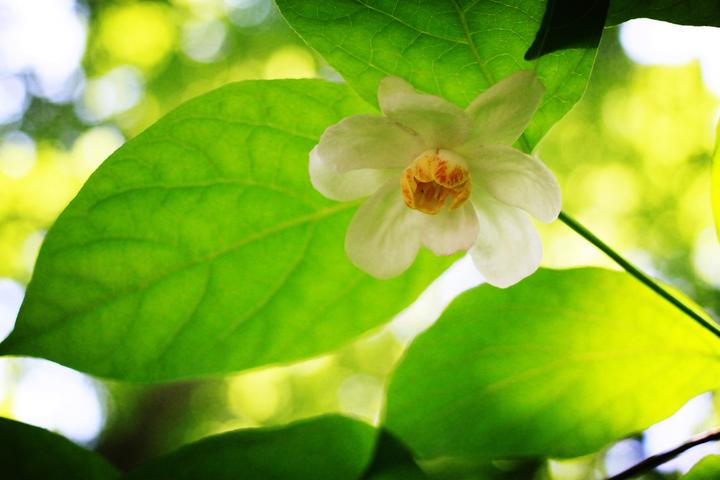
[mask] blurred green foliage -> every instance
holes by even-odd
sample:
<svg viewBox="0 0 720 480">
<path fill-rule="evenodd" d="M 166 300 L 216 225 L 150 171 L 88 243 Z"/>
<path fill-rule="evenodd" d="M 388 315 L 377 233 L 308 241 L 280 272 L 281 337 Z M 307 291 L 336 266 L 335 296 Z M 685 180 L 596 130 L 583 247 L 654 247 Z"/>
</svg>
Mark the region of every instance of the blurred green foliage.
<svg viewBox="0 0 720 480">
<path fill-rule="evenodd" d="M 292 32 L 269 1 L 178 0 L 157 2 L 87 1 L 88 42 L 82 66 L 87 79 L 72 101 L 58 104 L 34 96 L 22 119 L 0 127 L 0 162 L 0 275 L 27 284 L 45 231 L 92 172 L 108 154 L 183 101 L 232 81 L 255 78 L 322 77 L 337 79 L 337 75 Z M 588 89 L 581 102 L 541 141 L 538 154 L 558 174 L 563 190 L 565 209 L 581 218 L 596 233 L 650 271 L 694 297 L 700 304 L 720 312 L 720 257 L 710 207 L 710 164 L 718 100 L 703 84 L 698 63 L 672 67 L 635 65 L 623 54 L 615 29 L 606 29 Z M 402 352 L 402 343 L 391 333 L 383 330 L 333 354 L 287 367 L 274 367 L 221 379 L 153 386 L 143 386 L 106 382 L 108 421 L 96 448 L 117 465 L 126 468 L 202 436 L 241 427 L 278 424 L 331 411 L 350 413 L 374 422 L 379 416 L 387 374 Z M 545 265 L 559 267 L 591 263 L 608 266 L 608 261 L 559 223 L 544 228 Z M 571 467 L 549 469 L 557 479 L 585 478 L 581 472 L 602 471 L 602 453 L 576 462 Z M 466 467 L 490 478 L 502 478 L 517 465 L 497 464 Z M 543 462 L 529 462 L 521 478 L 547 475 Z M 6 384 L 9 395 L 0 402 L 0 415 L 13 416 L 12 383 Z"/>
</svg>

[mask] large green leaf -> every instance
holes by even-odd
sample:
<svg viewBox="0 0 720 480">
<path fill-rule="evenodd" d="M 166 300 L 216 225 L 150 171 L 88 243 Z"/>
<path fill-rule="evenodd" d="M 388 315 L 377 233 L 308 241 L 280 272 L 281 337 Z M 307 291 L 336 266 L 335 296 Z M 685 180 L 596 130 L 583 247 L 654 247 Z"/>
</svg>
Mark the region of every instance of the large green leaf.
<svg viewBox="0 0 720 480">
<path fill-rule="evenodd" d="M 354 268 L 344 253 L 344 233 L 357 204 L 329 202 L 313 190 L 307 175 L 308 153 L 326 127 L 347 115 L 368 111 L 369 107 L 344 86 L 318 80 L 248 81 L 230 85 L 188 102 L 118 150 L 98 169 L 56 222 L 46 238 L 14 332 L 0 348 L 0 353 L 40 356 L 96 375 L 145 381 L 164 380 L 245 369 L 269 363 L 295 360 L 331 350 L 390 318 L 409 304 L 450 261 L 423 254 L 407 273 L 390 281 L 378 281 Z"/>
<path fill-rule="evenodd" d="M 63 480 L 67 479 L 84 480 L 97 480 L 114 479 L 120 476 L 119 472 L 101 457 L 74 444 L 65 438 L 40 428 L 3 418 L 0 418 L 0 477 L 15 480 Z"/>
<path fill-rule="evenodd" d="M 684 480 L 717 480 L 720 476 L 720 455 L 711 455 L 704 458 L 688 472 L 685 476 L 681 477 Z"/>
<path fill-rule="evenodd" d="M 233 480 L 237 479 L 250 480 L 300 480 L 311 479 L 316 480 L 359 479 L 370 461 L 375 441 L 375 429 L 362 422 L 339 416 L 327 416 L 300 422 L 281 428 L 240 430 L 203 439 L 141 466 L 127 475 L 127 480 L 197 480 Z"/>
<path fill-rule="evenodd" d="M 421 459 L 442 456 L 489 458 L 541 455 L 564 457 L 585 455 L 612 441 L 642 429 L 667 416 L 693 396 L 720 385 L 720 340 L 628 274 L 592 268 L 561 271 L 542 270 L 510 289 L 502 290 L 483 285 L 466 293 L 454 301 L 434 326 L 416 339 L 393 377 L 388 391 L 387 427 L 402 439 Z"/>
<path fill-rule="evenodd" d="M 650 18 L 685 25 L 701 25 L 720 26 L 720 2 L 713 0 L 709 1 L 699 0 L 644 0 L 640 2 L 633 0 L 611 0 L 606 23 L 610 25 L 616 25 L 634 18 Z"/>
<path fill-rule="evenodd" d="M 381 0 L 328 0 L 321 2 L 309 2 L 305 0 L 275 0 L 281 11 L 291 26 L 336 69 L 355 90 L 368 101 L 376 103 L 377 84 L 386 75 L 397 75 L 408 80 L 421 90 L 443 96 L 463 107 L 493 83 L 519 70 L 534 68 L 547 90 L 542 106 L 524 134 L 523 148 L 532 149 L 546 131 L 570 109 L 583 93 L 594 59 L 595 49 L 566 50 L 547 55 L 533 62 L 524 61 L 524 56 L 539 29 L 545 6 L 544 0 L 512 0 L 503 2 L 468 0 L 420 0 L 393 2 Z"/>
</svg>

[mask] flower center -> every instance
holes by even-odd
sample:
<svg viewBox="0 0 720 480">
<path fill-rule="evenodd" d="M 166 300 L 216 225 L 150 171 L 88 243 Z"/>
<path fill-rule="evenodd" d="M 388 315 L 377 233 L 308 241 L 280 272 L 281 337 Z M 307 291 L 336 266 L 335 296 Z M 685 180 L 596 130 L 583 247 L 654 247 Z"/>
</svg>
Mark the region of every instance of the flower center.
<svg viewBox="0 0 720 480">
<path fill-rule="evenodd" d="M 463 159 L 453 153 L 446 150 L 434 149 L 422 153 L 405 169 L 401 178 L 401 189 L 405 203 L 409 208 L 416 209 L 427 214 L 436 214 L 442 210 L 448 198 L 450 198 L 449 211 L 458 208 L 469 198 L 471 188 L 470 175 Z"/>
</svg>

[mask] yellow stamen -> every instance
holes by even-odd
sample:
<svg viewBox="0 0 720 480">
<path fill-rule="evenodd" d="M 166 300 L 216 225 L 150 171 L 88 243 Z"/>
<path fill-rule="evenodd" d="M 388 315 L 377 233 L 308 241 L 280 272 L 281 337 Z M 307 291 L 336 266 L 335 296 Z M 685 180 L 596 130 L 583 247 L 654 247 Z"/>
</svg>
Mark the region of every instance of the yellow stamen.
<svg viewBox="0 0 720 480">
<path fill-rule="evenodd" d="M 469 172 L 461 158 L 451 152 L 437 149 L 422 153 L 405 169 L 401 178 L 401 188 L 404 200 L 407 206 L 428 214 L 437 214 L 445 205 L 447 199 L 452 198 L 448 208 L 452 210 L 462 205 L 470 196 L 471 185 Z"/>
</svg>

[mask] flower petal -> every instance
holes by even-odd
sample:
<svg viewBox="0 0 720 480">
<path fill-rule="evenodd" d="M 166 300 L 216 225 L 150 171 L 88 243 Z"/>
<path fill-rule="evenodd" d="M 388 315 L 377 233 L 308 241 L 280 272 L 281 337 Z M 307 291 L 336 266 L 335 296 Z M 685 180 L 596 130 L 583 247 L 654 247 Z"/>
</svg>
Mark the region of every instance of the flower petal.
<svg viewBox="0 0 720 480">
<path fill-rule="evenodd" d="M 477 240 L 478 232 L 478 220 L 473 205 L 468 201 L 465 205 L 451 211 L 445 210 L 436 215 L 425 215 L 422 230 L 422 243 L 437 255 L 449 255 L 469 249 Z"/>
<path fill-rule="evenodd" d="M 341 172 L 345 172 L 356 169 L 379 168 L 402 168 L 406 166 L 426 148 L 418 136 L 414 135 L 385 117 L 362 115 L 354 115 L 346 118 L 325 130 L 317 147 L 317 151 L 327 166 Z"/>
<path fill-rule="evenodd" d="M 473 201 L 478 217 L 480 231 L 477 242 L 470 250 L 471 258 L 478 269 L 490 284 L 503 288 L 513 285 L 536 271 L 542 256 L 542 247 L 539 235 L 527 215 L 521 210 L 501 204 L 485 193 L 473 193 Z"/>
<path fill-rule="evenodd" d="M 471 121 L 467 114 L 460 108 L 440 97 L 428 94 L 418 93 L 411 84 L 398 77 L 386 77 L 379 83 L 378 98 L 381 109 L 388 118 L 416 132 L 425 142 L 426 148 L 451 148 L 465 142 L 470 131 Z"/>
<path fill-rule="evenodd" d="M 362 270 L 378 278 L 389 278 L 400 274 L 412 264 L 420 247 L 420 230 L 423 214 L 406 206 L 402 198 L 398 178 L 389 181 L 359 207 L 349 226 L 345 241 L 346 252 L 352 263 Z"/>
<path fill-rule="evenodd" d="M 317 153 L 317 145 L 310 153 L 309 172 L 311 181 L 315 189 L 328 198 L 339 201 L 348 201 L 371 195 L 391 178 L 399 178 L 401 174 L 400 169 L 367 169 L 353 170 L 346 172 L 338 172 L 328 166 L 322 157 Z"/>
<path fill-rule="evenodd" d="M 533 71 L 520 71 L 500 81 L 481 94 L 465 110 L 474 122 L 470 136 L 470 142 L 475 145 L 488 144 L 512 144 L 523 132 L 537 108 L 544 93 L 544 88 Z"/>
<path fill-rule="evenodd" d="M 467 147 L 460 149 L 470 168 L 472 182 L 487 190 L 496 199 L 510 206 L 521 208 L 543 222 L 549 223 L 557 219 L 561 206 L 561 192 L 554 174 L 538 159 L 506 145 L 486 145 L 470 151 Z"/>
</svg>

